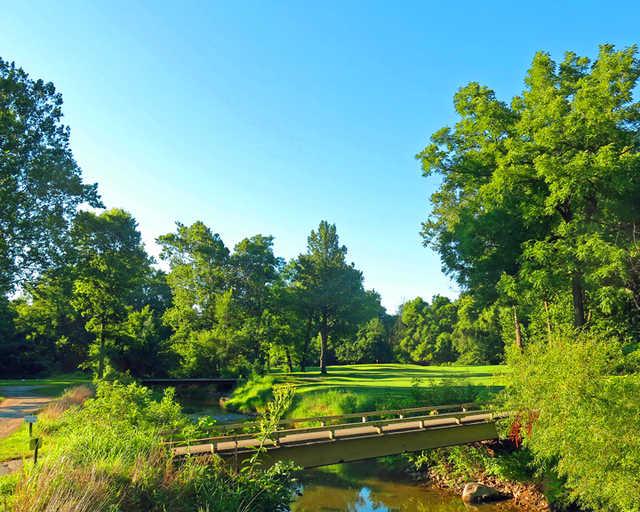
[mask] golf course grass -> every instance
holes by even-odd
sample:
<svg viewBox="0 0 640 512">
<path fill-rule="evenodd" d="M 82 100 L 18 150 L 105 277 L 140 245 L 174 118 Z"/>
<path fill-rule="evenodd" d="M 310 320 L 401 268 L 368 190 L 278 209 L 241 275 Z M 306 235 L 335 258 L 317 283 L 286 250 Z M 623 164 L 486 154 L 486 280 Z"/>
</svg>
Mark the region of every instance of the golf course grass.
<svg viewBox="0 0 640 512">
<path fill-rule="evenodd" d="M 327 375 L 321 375 L 318 368 L 311 368 L 306 372 L 273 372 L 266 376 L 254 378 L 236 389 L 227 404 L 227 408 L 243 411 L 261 410 L 269 399 L 274 385 L 288 383 L 296 385 L 296 406 L 292 414 L 297 417 L 302 409 L 310 413 L 319 412 L 335 413 L 352 412 L 365 409 L 385 407 L 390 408 L 459 403 L 471 401 L 486 401 L 506 384 L 507 367 L 502 365 L 486 366 L 423 366 L 408 364 L 364 364 L 359 365 L 329 366 Z"/>
</svg>

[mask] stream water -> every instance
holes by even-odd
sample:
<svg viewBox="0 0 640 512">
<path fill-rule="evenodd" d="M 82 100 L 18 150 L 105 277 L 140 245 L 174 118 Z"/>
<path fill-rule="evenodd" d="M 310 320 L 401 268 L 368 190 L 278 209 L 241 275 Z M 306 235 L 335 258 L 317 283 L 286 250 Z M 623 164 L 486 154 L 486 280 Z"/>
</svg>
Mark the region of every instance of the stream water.
<svg viewBox="0 0 640 512">
<path fill-rule="evenodd" d="M 300 484 L 300 495 L 292 505 L 292 512 L 471 512 L 515 512 L 521 510 L 510 501 L 476 506 L 465 505 L 459 496 L 421 484 L 399 470 L 394 470 L 374 461 L 343 464 L 315 470 L 308 470 L 303 473 Z"/>
</svg>

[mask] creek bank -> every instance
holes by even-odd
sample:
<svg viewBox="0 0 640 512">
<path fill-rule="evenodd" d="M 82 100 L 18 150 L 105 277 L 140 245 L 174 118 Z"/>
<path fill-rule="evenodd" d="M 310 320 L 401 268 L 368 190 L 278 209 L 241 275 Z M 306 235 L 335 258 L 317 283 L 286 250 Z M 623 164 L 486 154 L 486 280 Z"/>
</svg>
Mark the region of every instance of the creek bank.
<svg viewBox="0 0 640 512">
<path fill-rule="evenodd" d="M 502 495 L 509 496 L 514 504 L 518 506 L 523 512 L 550 512 L 554 510 L 545 496 L 542 483 L 535 481 L 532 474 L 528 480 L 521 475 L 517 480 L 494 474 L 496 470 L 488 469 L 494 466 L 499 466 L 501 462 L 509 458 L 508 464 L 513 464 L 512 456 L 517 448 L 507 441 L 489 441 L 452 449 L 437 449 L 436 453 L 441 454 L 453 450 L 463 454 L 467 451 L 470 455 L 466 458 L 461 457 L 445 456 L 431 458 L 428 462 L 422 462 L 422 466 L 418 468 L 418 472 L 428 485 L 453 492 L 462 498 L 464 494 L 465 486 L 472 482 L 492 489 Z M 413 463 L 420 459 L 413 458 Z"/>
</svg>

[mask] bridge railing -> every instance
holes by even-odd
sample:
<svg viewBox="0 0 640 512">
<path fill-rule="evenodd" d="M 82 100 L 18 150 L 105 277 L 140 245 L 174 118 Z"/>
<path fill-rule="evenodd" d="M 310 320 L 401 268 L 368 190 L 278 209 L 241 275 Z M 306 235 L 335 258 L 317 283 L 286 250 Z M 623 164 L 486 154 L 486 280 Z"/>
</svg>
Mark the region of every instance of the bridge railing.
<svg viewBox="0 0 640 512">
<path fill-rule="evenodd" d="M 422 407 L 348 414 L 297 419 L 288 419 L 281 422 L 283 426 L 294 424 L 303 421 L 314 421 L 323 420 L 319 426 L 301 427 L 279 429 L 267 435 L 267 444 L 278 446 L 282 437 L 297 434 L 322 433 L 326 432 L 329 439 L 333 439 L 340 431 L 356 428 L 359 423 L 347 422 L 335 424 L 329 424 L 327 420 L 345 420 L 360 418 L 361 425 L 372 427 L 377 434 L 384 434 L 384 427 L 393 424 L 400 427 L 403 422 L 416 428 L 424 428 L 430 420 L 451 419 L 453 424 L 461 424 L 465 418 L 477 419 L 481 417 L 485 420 L 494 420 L 494 414 L 489 411 L 478 409 L 471 410 L 467 407 L 474 404 L 460 404 L 453 406 Z M 239 442 L 257 438 L 257 432 L 225 433 L 221 435 L 166 443 L 174 447 L 207 444 L 211 444 L 211 450 L 215 451 L 216 444 L 220 442 L 232 442 L 237 450 Z M 387 418 L 375 420 L 369 419 L 376 416 L 380 417 L 387 416 Z M 439 412 L 458 408 L 458 412 Z"/>
<path fill-rule="evenodd" d="M 444 411 L 454 412 L 458 411 L 463 412 L 480 407 L 474 403 L 457 404 L 396 409 L 382 410 L 360 412 L 337 415 L 328 415 L 311 417 L 293 418 L 286 418 L 279 421 L 278 426 L 301 425 L 315 423 L 321 426 L 326 426 L 336 422 L 360 422 L 364 423 L 375 417 L 393 417 L 399 419 L 406 417 L 414 416 L 421 413 L 436 415 L 440 414 Z M 245 431 L 258 426 L 258 422 L 252 421 L 216 425 L 213 430 L 226 433 L 237 431 Z"/>
</svg>

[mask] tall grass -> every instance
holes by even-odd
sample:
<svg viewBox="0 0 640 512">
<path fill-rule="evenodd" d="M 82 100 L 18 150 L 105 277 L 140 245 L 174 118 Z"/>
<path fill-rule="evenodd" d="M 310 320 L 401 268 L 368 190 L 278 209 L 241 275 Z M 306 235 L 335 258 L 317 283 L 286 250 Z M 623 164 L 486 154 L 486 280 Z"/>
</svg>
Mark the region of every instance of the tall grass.
<svg viewBox="0 0 640 512">
<path fill-rule="evenodd" d="M 88 391 L 80 389 L 70 392 L 47 412 L 47 427 L 52 434 L 49 440 L 50 447 L 39 466 L 28 465 L 13 484 L 10 509 L 19 512 L 125 511 L 190 512 L 194 511 L 223 512 L 238 510 L 274 512 L 287 510 L 292 486 L 290 467 L 279 465 L 265 471 L 259 470 L 237 474 L 226 468 L 219 458 L 195 458 L 180 462 L 172 460 L 170 452 L 163 444 L 163 439 L 173 435 L 197 436 L 197 427 L 181 413 L 180 406 L 174 401 L 172 391 L 167 391 L 161 400 L 155 400 L 150 390 L 134 384 L 126 385 L 116 382 L 98 384 L 94 398 L 85 399 Z"/>
</svg>

